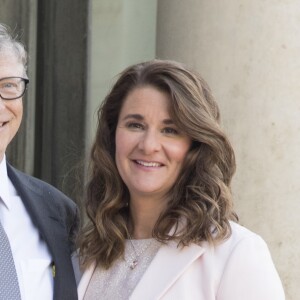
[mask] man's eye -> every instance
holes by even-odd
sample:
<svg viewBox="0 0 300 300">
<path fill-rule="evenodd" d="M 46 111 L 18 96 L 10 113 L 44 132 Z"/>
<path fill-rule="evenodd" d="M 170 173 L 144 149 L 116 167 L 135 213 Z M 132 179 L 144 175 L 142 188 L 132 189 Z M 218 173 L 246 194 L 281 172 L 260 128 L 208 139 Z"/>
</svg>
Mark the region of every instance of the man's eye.
<svg viewBox="0 0 300 300">
<path fill-rule="evenodd" d="M 0 86 L 5 89 L 9 89 L 16 88 L 16 85 L 13 83 L 8 82 L 4 83 Z"/>
</svg>

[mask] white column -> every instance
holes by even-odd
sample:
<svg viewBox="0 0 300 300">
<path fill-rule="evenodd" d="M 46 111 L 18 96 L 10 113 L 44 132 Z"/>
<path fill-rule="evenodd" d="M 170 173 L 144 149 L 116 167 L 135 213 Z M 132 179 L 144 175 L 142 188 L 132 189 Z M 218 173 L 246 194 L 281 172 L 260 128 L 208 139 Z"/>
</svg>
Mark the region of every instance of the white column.
<svg viewBox="0 0 300 300">
<path fill-rule="evenodd" d="M 91 143 L 94 137 L 96 124 L 96 116 L 95 111 L 108 92 L 117 75 L 126 67 L 132 64 L 151 59 L 155 57 L 156 18 L 157 0 L 91 0 L 92 5 L 91 16 L 92 21 L 91 32 L 91 87 L 90 100 L 88 104 L 88 119 L 91 121 L 87 125 L 87 144 Z"/>
<path fill-rule="evenodd" d="M 234 180 L 233 187 L 236 208 L 242 224 L 263 236 L 270 248 L 275 263 L 285 287 L 287 299 L 298 299 L 300 292 L 300 228 L 299 224 L 300 206 L 300 2 L 295 0 L 278 1 L 274 0 L 234 0 L 226 1 L 220 0 L 208 1 L 186 0 L 158 0 L 157 46 L 157 57 L 181 61 L 198 70 L 209 83 L 220 105 L 223 123 L 236 151 L 238 170 Z"/>
</svg>

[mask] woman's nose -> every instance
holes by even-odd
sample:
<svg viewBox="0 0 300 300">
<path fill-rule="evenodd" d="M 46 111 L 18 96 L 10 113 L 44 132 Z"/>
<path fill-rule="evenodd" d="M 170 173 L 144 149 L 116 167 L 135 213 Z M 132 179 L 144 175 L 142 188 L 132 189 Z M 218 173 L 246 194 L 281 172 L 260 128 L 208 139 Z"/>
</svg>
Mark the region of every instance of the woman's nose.
<svg viewBox="0 0 300 300">
<path fill-rule="evenodd" d="M 161 140 L 159 135 L 160 134 L 156 132 L 151 130 L 147 130 L 149 131 L 145 131 L 143 135 L 141 137 L 139 144 L 139 149 L 143 151 L 146 154 L 151 154 L 152 152 L 156 152 L 160 150 L 161 148 Z"/>
</svg>

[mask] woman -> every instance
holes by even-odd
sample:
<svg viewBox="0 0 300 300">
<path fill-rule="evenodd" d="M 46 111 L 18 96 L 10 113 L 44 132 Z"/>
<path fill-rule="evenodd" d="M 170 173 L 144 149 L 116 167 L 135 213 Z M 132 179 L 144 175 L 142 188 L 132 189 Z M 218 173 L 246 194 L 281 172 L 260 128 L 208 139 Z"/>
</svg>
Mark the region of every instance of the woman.
<svg viewBox="0 0 300 300">
<path fill-rule="evenodd" d="M 89 181 L 86 206 L 89 220 L 80 237 L 80 256 L 84 273 L 78 288 L 80 299 L 163 299 L 274 300 L 285 299 L 282 286 L 266 245 L 260 237 L 236 223 L 237 217 L 232 208 L 230 185 L 235 169 L 234 151 L 219 124 L 220 118 L 219 109 L 206 83 L 198 74 L 175 62 L 155 60 L 129 67 L 122 73 L 98 111 L 99 122 L 91 159 L 91 177 Z"/>
</svg>

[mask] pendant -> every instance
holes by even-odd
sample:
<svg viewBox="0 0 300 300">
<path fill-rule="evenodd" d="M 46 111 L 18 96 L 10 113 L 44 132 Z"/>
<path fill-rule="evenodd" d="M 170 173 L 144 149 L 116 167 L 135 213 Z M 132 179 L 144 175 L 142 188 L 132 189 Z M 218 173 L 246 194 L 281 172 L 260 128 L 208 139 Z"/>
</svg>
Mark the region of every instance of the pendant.
<svg viewBox="0 0 300 300">
<path fill-rule="evenodd" d="M 130 269 L 132 270 L 137 266 L 138 262 L 136 259 L 135 260 L 134 259 L 130 265 Z"/>
</svg>

